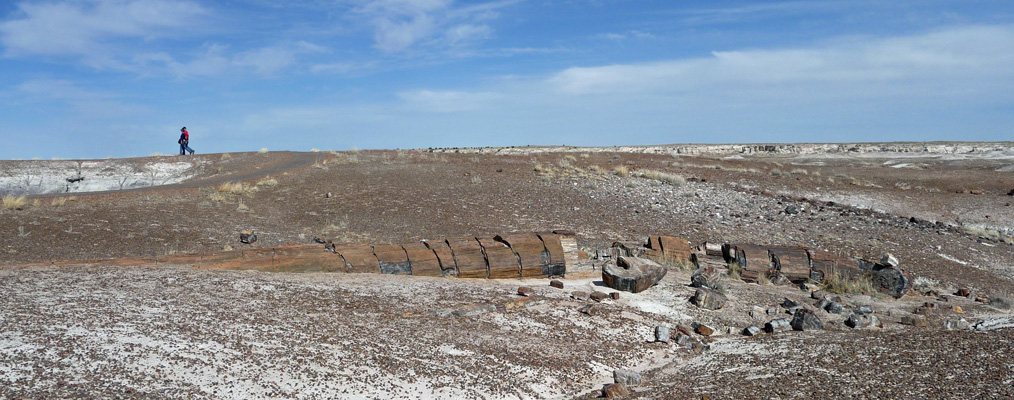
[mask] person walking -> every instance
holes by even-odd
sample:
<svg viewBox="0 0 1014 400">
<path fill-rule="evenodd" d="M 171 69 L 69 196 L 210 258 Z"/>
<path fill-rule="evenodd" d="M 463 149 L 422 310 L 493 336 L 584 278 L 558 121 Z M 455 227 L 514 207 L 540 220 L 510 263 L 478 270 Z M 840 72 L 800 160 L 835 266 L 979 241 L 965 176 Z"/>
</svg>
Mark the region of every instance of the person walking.
<svg viewBox="0 0 1014 400">
<path fill-rule="evenodd" d="M 178 142 L 180 145 L 180 155 L 185 155 L 188 151 L 192 156 L 195 151 L 188 146 L 189 140 L 189 134 L 185 126 L 181 130 L 181 134 Z"/>
</svg>

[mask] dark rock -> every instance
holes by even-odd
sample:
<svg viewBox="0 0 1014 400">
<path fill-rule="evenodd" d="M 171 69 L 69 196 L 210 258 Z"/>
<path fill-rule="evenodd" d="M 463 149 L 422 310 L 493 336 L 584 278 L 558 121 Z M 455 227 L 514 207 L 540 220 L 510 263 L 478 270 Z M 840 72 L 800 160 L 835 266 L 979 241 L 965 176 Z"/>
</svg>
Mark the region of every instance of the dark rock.
<svg viewBox="0 0 1014 400">
<path fill-rule="evenodd" d="M 786 297 L 781 304 L 781 307 L 788 309 L 791 308 L 796 307 L 800 305 L 800 302 L 794 299 Z"/>
<path fill-rule="evenodd" d="M 690 301 L 699 307 L 711 310 L 716 310 L 722 308 L 727 300 L 726 296 L 716 291 L 706 288 L 697 288 L 693 297 L 691 297 Z"/>
<path fill-rule="evenodd" d="M 620 298 L 620 293 L 618 292 L 614 292 L 610 293 L 610 298 L 613 300 L 619 300 Z"/>
<path fill-rule="evenodd" d="M 623 369 L 617 369 L 613 371 L 614 382 L 616 383 L 625 385 L 630 386 L 635 386 L 640 385 L 641 381 L 641 377 L 640 373 L 631 370 Z"/>
<path fill-rule="evenodd" d="M 968 321 L 963 318 L 957 317 L 952 317 L 945 320 L 943 324 L 944 328 L 948 330 L 966 330 L 970 329 L 971 325 Z"/>
<path fill-rule="evenodd" d="M 560 289 L 562 289 L 564 288 L 564 284 L 562 281 L 558 280 L 552 280 L 549 285 L 552 287 Z"/>
<path fill-rule="evenodd" d="M 844 308 L 842 304 L 837 302 L 831 302 L 831 303 L 827 305 L 824 309 L 829 313 L 834 314 L 840 314 L 842 313 Z"/>
<path fill-rule="evenodd" d="M 706 287 L 710 289 L 718 289 L 721 283 L 722 277 L 718 270 L 710 266 L 699 268 L 692 273 L 691 278 L 691 287 Z"/>
<path fill-rule="evenodd" d="M 326 241 L 318 237 L 314 237 L 312 241 L 313 243 L 318 244 L 326 244 Z"/>
<path fill-rule="evenodd" d="M 799 213 L 799 211 L 797 207 L 793 205 L 790 205 L 785 208 L 785 213 L 790 215 L 794 215 Z"/>
<path fill-rule="evenodd" d="M 873 315 L 857 314 L 851 314 L 845 321 L 845 325 L 854 329 L 861 329 L 877 327 L 882 327 L 881 323 L 877 317 Z"/>
<path fill-rule="evenodd" d="M 250 244 L 256 242 L 257 237 L 252 230 L 244 230 L 240 232 L 239 238 L 240 242 L 246 244 Z"/>
<path fill-rule="evenodd" d="M 906 315 L 902 317 L 900 323 L 917 327 L 927 327 L 928 323 L 925 316 L 921 315 L 911 314 L 913 315 Z"/>
<path fill-rule="evenodd" d="M 858 307 L 856 312 L 860 314 L 872 314 L 873 310 L 871 306 L 865 305 L 863 305 Z"/>
<path fill-rule="evenodd" d="M 756 326 L 749 326 L 743 330 L 743 334 L 746 336 L 756 336 L 762 333 L 762 329 Z"/>
<path fill-rule="evenodd" d="M 586 314 L 590 315 L 594 315 L 596 314 L 598 310 L 598 306 L 594 304 L 587 304 L 579 309 L 580 312 Z"/>
<path fill-rule="evenodd" d="M 571 297 L 575 299 L 582 300 L 586 299 L 590 296 L 588 292 L 580 291 L 575 291 L 571 293 Z"/>
<path fill-rule="evenodd" d="M 518 288 L 517 293 L 518 295 L 525 296 L 530 296 L 533 292 L 532 288 L 530 287 L 523 286 Z"/>
<path fill-rule="evenodd" d="M 710 326 L 703 324 L 695 323 L 695 332 L 703 336 L 710 336 L 714 334 L 715 330 Z"/>
<path fill-rule="evenodd" d="M 609 296 L 609 295 L 603 292 L 599 291 L 595 291 L 591 293 L 590 298 L 596 302 L 600 302 L 610 297 Z"/>
<path fill-rule="evenodd" d="M 799 309 L 794 315 L 790 324 L 794 330 L 802 331 L 815 330 L 823 330 L 824 326 L 821 320 L 812 311 L 804 309 Z"/>
<path fill-rule="evenodd" d="M 613 383 L 605 386 L 602 390 L 602 397 L 607 398 L 624 398 L 630 396 L 630 392 L 628 388 L 624 384 L 620 383 Z"/>
<path fill-rule="evenodd" d="M 969 297 L 969 296 L 972 292 L 971 288 L 963 287 L 961 289 L 960 287 L 956 293 L 956 295 L 963 297 Z"/>
<path fill-rule="evenodd" d="M 872 272 L 872 280 L 874 288 L 881 292 L 896 298 L 900 298 L 908 293 L 912 289 L 913 281 L 911 275 L 902 269 L 897 267 L 889 267 L 876 270 Z"/>
<path fill-rule="evenodd" d="M 657 342 L 668 343 L 670 338 L 670 333 L 668 327 L 659 325 L 655 327 L 655 341 Z"/>
<path fill-rule="evenodd" d="M 781 332 L 790 330 L 791 328 L 790 324 L 788 320 L 783 318 L 768 321 L 765 325 L 764 330 L 769 333 Z"/>
<path fill-rule="evenodd" d="M 667 270 L 656 262 L 647 259 L 634 257 L 624 257 L 622 256 L 617 258 L 616 265 L 606 264 L 602 270 L 603 282 L 609 287 L 614 289 L 636 293 L 646 290 L 659 282 L 665 275 Z"/>
</svg>

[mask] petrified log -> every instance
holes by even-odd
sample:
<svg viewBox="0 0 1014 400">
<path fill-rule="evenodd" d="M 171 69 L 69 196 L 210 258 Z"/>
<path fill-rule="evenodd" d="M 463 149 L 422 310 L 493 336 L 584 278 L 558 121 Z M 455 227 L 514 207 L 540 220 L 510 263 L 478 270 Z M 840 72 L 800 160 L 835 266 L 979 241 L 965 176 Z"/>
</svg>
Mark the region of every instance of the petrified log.
<svg viewBox="0 0 1014 400">
<path fill-rule="evenodd" d="M 743 269 L 741 276 L 743 280 L 756 282 L 760 276 L 767 276 L 772 268 L 770 255 L 765 247 L 748 244 L 738 244 L 734 246 L 735 252 L 735 260 Z"/>
<path fill-rule="evenodd" d="M 352 273 L 379 273 L 379 262 L 373 251 L 372 246 L 364 244 L 348 244 L 344 245 L 335 245 L 335 251 L 344 261 L 346 267 L 346 271 Z"/>
<path fill-rule="evenodd" d="M 491 279 L 516 278 L 520 277 L 521 266 L 520 266 L 517 255 L 504 243 L 496 240 L 492 237 L 481 237 L 476 239 L 478 240 L 486 258 L 489 273 L 488 277 Z"/>
<path fill-rule="evenodd" d="M 388 245 L 378 245 L 374 246 L 374 252 L 379 262 L 379 269 L 382 274 L 391 274 L 412 275 L 412 266 L 404 249 L 401 245 Z"/>
<path fill-rule="evenodd" d="M 422 242 L 425 246 L 433 251 L 439 261 L 442 276 L 458 276 L 458 272 L 452 252 L 446 241 L 440 241 L 428 242 Z"/>
<path fill-rule="evenodd" d="M 578 246 L 575 233 L 571 231 L 558 230 L 554 230 L 553 233 L 559 236 L 564 255 L 565 265 L 576 268 L 580 259 Z"/>
<path fill-rule="evenodd" d="M 678 260 L 688 260 L 693 251 L 689 241 L 684 239 L 670 236 L 660 236 L 659 240 L 661 244 L 661 250 L 666 257 L 672 258 Z"/>
<path fill-rule="evenodd" d="M 449 238 L 446 241 L 452 252 L 458 272 L 458 276 L 464 278 L 489 278 L 488 268 L 479 243 L 473 236 L 469 238 Z"/>
<path fill-rule="evenodd" d="M 415 276 L 442 276 L 442 270 L 439 259 L 433 250 L 428 248 L 423 243 L 417 242 L 415 243 L 408 243 L 402 245 L 406 253 L 411 266 L 411 273 Z"/>
<path fill-rule="evenodd" d="M 705 249 L 705 254 L 710 257 L 724 257 L 723 249 L 724 245 L 720 243 L 706 242 L 701 246 Z"/>
<path fill-rule="evenodd" d="M 838 256 L 823 250 L 807 250 L 809 256 L 811 265 L 810 278 L 817 282 L 823 282 L 826 277 L 833 273 L 837 273 L 850 278 L 856 278 L 862 275 L 856 260 Z"/>
<path fill-rule="evenodd" d="M 548 253 L 543 255 L 548 258 L 544 273 L 548 276 L 561 276 L 565 275 L 566 271 L 567 262 L 563 245 L 562 236 L 557 234 L 550 233 L 538 235 L 542 241 Z M 576 241 L 574 245 L 576 248 Z"/>
<path fill-rule="evenodd" d="M 805 249 L 797 247 L 773 247 L 768 249 L 774 268 L 790 281 L 794 283 L 801 283 L 807 281 L 810 277 L 811 268 L 808 254 Z"/>
<path fill-rule="evenodd" d="M 633 257 L 619 257 L 616 264 L 607 264 L 603 267 L 602 274 L 604 283 L 613 289 L 637 293 L 645 290 L 658 283 L 665 275 L 667 270 L 657 263 L 648 259 Z"/>
<path fill-rule="evenodd" d="M 506 243 L 517 256 L 521 266 L 520 277 L 535 277 L 548 276 L 547 272 L 551 272 L 549 268 L 549 253 L 540 237 L 532 232 L 525 234 L 516 234 L 504 236 L 497 236 L 493 239 Z"/>
<path fill-rule="evenodd" d="M 701 267 L 694 271 L 691 276 L 691 287 L 706 287 L 712 289 L 717 289 L 721 283 L 722 276 L 716 268 L 712 267 Z"/>
<path fill-rule="evenodd" d="M 621 242 L 617 241 L 611 245 L 613 258 L 626 257 L 630 257 L 643 258 L 646 250 L 640 243 L 628 242 Z"/>
</svg>

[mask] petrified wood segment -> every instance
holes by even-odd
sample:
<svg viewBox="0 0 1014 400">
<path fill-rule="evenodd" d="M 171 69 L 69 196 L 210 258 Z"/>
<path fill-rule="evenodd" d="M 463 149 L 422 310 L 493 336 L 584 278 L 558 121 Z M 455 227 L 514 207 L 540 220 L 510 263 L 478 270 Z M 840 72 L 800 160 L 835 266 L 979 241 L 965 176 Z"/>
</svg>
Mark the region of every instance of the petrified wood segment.
<svg viewBox="0 0 1014 400">
<path fill-rule="evenodd" d="M 488 278 L 489 276 L 487 264 L 478 241 L 472 237 L 466 238 L 449 238 L 446 241 L 452 252 L 458 272 L 458 276 L 464 278 Z"/>
<path fill-rule="evenodd" d="M 692 252 L 692 248 L 689 242 L 685 239 L 669 236 L 659 236 L 658 239 L 661 245 L 661 250 L 665 256 L 681 260 L 688 260 Z"/>
<path fill-rule="evenodd" d="M 442 271 L 439 259 L 433 250 L 429 249 L 422 243 L 417 242 L 415 243 L 408 243 L 402 245 L 408 257 L 411 267 L 411 274 L 415 276 L 442 276 Z"/>
<path fill-rule="evenodd" d="M 477 239 L 481 245 L 486 258 L 489 270 L 489 278 L 493 279 L 512 278 L 519 278 L 521 268 L 517 256 L 507 244 L 496 240 L 492 237 L 481 237 Z"/>
<path fill-rule="evenodd" d="M 808 254 L 805 249 L 797 247 L 773 247 L 768 249 L 771 256 L 773 267 L 789 280 L 795 283 L 801 283 L 807 281 L 810 277 L 810 263 Z"/>
<path fill-rule="evenodd" d="M 734 246 L 735 252 L 735 261 L 744 269 L 741 275 L 744 280 L 751 281 L 757 281 L 760 276 L 767 276 L 771 268 L 771 258 L 766 248 L 761 246 L 746 244 L 738 244 Z"/>
<path fill-rule="evenodd" d="M 525 233 L 494 237 L 499 241 L 506 243 L 517 256 L 521 265 L 521 271 L 520 275 L 523 277 L 539 277 L 549 275 L 546 273 L 552 271 L 548 269 L 550 258 L 549 253 L 540 237 L 533 233 Z"/>
<path fill-rule="evenodd" d="M 452 252 L 446 241 L 438 241 L 428 242 L 423 242 L 425 246 L 434 252 L 440 264 L 441 274 L 444 276 L 458 276 L 458 272 Z"/>
<path fill-rule="evenodd" d="M 543 272 L 548 276 L 561 276 L 566 274 L 566 262 L 564 249 L 560 234 L 547 233 L 537 235 L 542 239 L 544 245 L 548 252 L 548 259 L 546 267 Z"/>
<path fill-rule="evenodd" d="M 572 266 L 576 266 L 580 260 L 579 250 L 575 234 L 573 232 L 557 230 L 552 233 L 559 235 L 562 248 L 564 253 L 565 265 Z"/>
<path fill-rule="evenodd" d="M 857 278 L 863 274 L 856 260 L 845 257 L 841 257 L 826 251 L 818 250 L 808 250 L 811 267 L 810 276 L 814 281 L 821 282 L 828 276 L 833 273 L 837 273 L 850 278 Z"/>
<path fill-rule="evenodd" d="M 666 275 L 667 270 L 657 263 L 648 259 L 632 257 L 619 257 L 616 265 L 611 264 L 607 264 L 603 267 L 602 274 L 604 283 L 611 288 L 636 293 L 643 291 L 653 286 Z"/>
<path fill-rule="evenodd" d="M 372 246 L 364 244 L 348 244 L 344 245 L 335 245 L 335 251 L 344 261 L 346 267 L 346 271 L 352 273 L 380 273 L 379 262 L 373 251 Z"/>
</svg>

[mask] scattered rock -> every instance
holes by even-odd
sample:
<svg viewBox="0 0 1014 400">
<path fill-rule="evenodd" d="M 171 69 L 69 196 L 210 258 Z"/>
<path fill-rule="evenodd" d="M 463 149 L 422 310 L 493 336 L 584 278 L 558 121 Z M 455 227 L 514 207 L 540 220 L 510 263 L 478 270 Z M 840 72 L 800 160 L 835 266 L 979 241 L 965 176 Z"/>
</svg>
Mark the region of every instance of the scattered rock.
<svg viewBox="0 0 1014 400">
<path fill-rule="evenodd" d="M 928 325 L 926 317 L 922 315 L 913 314 L 909 315 L 902 316 L 900 323 L 917 327 L 927 327 Z"/>
<path fill-rule="evenodd" d="M 881 257 L 880 264 L 886 266 L 895 267 L 899 265 L 900 261 L 894 256 L 890 253 L 884 253 Z"/>
<path fill-rule="evenodd" d="M 764 331 L 770 333 L 783 332 L 792 329 L 788 320 L 783 318 L 779 319 L 775 319 L 770 321 L 765 324 Z"/>
<path fill-rule="evenodd" d="M 793 205 L 790 205 L 785 208 L 785 213 L 790 215 L 794 215 L 799 213 L 799 211 L 797 207 Z"/>
<path fill-rule="evenodd" d="M 963 309 L 959 306 L 953 305 L 955 306 L 951 306 L 951 310 L 955 313 L 961 314 L 962 312 L 963 314 Z"/>
<path fill-rule="evenodd" d="M 610 298 L 613 300 L 619 300 L 620 298 L 620 293 L 618 292 L 614 292 L 610 293 Z"/>
<path fill-rule="evenodd" d="M 762 333 L 762 329 L 756 326 L 749 326 L 743 330 L 743 334 L 746 336 L 756 336 Z"/>
<path fill-rule="evenodd" d="M 857 314 L 853 313 L 845 321 L 845 325 L 854 329 L 861 329 L 877 327 L 882 327 L 882 324 L 876 316 L 864 314 Z"/>
<path fill-rule="evenodd" d="M 655 327 L 655 342 L 668 343 L 670 339 L 670 335 L 669 328 L 665 326 L 660 325 Z"/>
<path fill-rule="evenodd" d="M 698 323 L 694 323 L 695 332 L 703 336 L 710 336 L 715 333 L 715 329 L 707 325 Z"/>
<path fill-rule="evenodd" d="M 802 331 L 815 330 L 823 330 L 824 326 L 822 322 L 812 311 L 805 309 L 800 309 L 795 312 L 792 320 L 790 324 L 794 330 Z"/>
<path fill-rule="evenodd" d="M 801 290 L 813 293 L 819 291 L 820 289 L 821 288 L 817 285 L 812 283 L 801 283 L 800 286 Z"/>
<path fill-rule="evenodd" d="M 782 307 L 787 309 L 797 307 L 801 304 L 796 300 L 791 298 L 786 297 L 781 304 L 781 308 Z"/>
<path fill-rule="evenodd" d="M 590 298 L 596 302 L 600 302 L 610 297 L 609 296 L 609 295 L 603 292 L 599 291 L 595 291 L 590 294 Z"/>
<path fill-rule="evenodd" d="M 256 242 L 257 237 L 252 230 L 244 230 L 240 232 L 239 238 L 240 242 L 246 244 L 250 244 Z"/>
<path fill-rule="evenodd" d="M 609 287 L 614 289 L 636 293 L 646 290 L 659 282 L 665 275 L 667 270 L 656 262 L 643 258 L 619 256 L 615 265 L 606 263 L 603 267 L 602 274 L 604 283 Z"/>
<path fill-rule="evenodd" d="M 564 284 L 562 281 L 558 280 L 551 280 L 549 284 L 550 286 L 555 288 L 562 289 L 564 288 Z"/>
<path fill-rule="evenodd" d="M 631 386 L 635 386 L 640 385 L 641 381 L 641 377 L 640 373 L 631 370 L 623 369 L 616 369 L 613 373 L 614 382 L 620 384 Z"/>
<path fill-rule="evenodd" d="M 532 288 L 530 287 L 522 286 L 518 288 L 517 293 L 518 295 L 525 296 L 530 296 L 533 292 Z"/>
<path fill-rule="evenodd" d="M 716 291 L 706 288 L 697 288 L 695 294 L 690 300 L 692 303 L 704 309 L 715 310 L 722 308 L 727 300 L 726 296 Z"/>
<path fill-rule="evenodd" d="M 587 304 L 579 309 L 580 312 L 585 314 L 592 315 L 596 314 L 598 310 L 598 306 L 594 304 Z"/>
<path fill-rule="evenodd" d="M 948 330 L 966 330 L 970 329 L 971 325 L 968 321 L 963 318 L 957 317 L 952 317 L 945 320 L 943 324 L 944 328 Z"/>
<path fill-rule="evenodd" d="M 716 290 L 720 287 L 722 276 L 717 269 L 711 266 L 699 268 L 692 273 L 691 278 L 691 287 L 704 287 Z"/>
<path fill-rule="evenodd" d="M 961 289 L 960 287 L 956 293 L 956 295 L 963 297 L 969 297 L 971 293 L 972 295 L 972 291 L 971 289 L 966 287 L 962 287 Z"/>
<path fill-rule="evenodd" d="M 754 306 L 752 310 L 751 310 L 749 314 L 752 319 L 757 320 L 764 320 L 767 314 L 765 309 L 761 307 L 757 306 Z"/>
<path fill-rule="evenodd" d="M 862 305 L 858 307 L 857 306 L 856 312 L 860 314 L 872 314 L 873 310 L 871 306 L 867 305 Z"/>
<path fill-rule="evenodd" d="M 575 299 L 582 300 L 589 298 L 589 293 L 584 291 L 575 291 L 571 293 L 571 297 Z"/>
<path fill-rule="evenodd" d="M 605 386 L 602 390 L 602 397 L 607 398 L 622 398 L 630 396 L 630 392 L 628 388 L 624 384 L 620 383 L 613 383 Z"/>
</svg>

